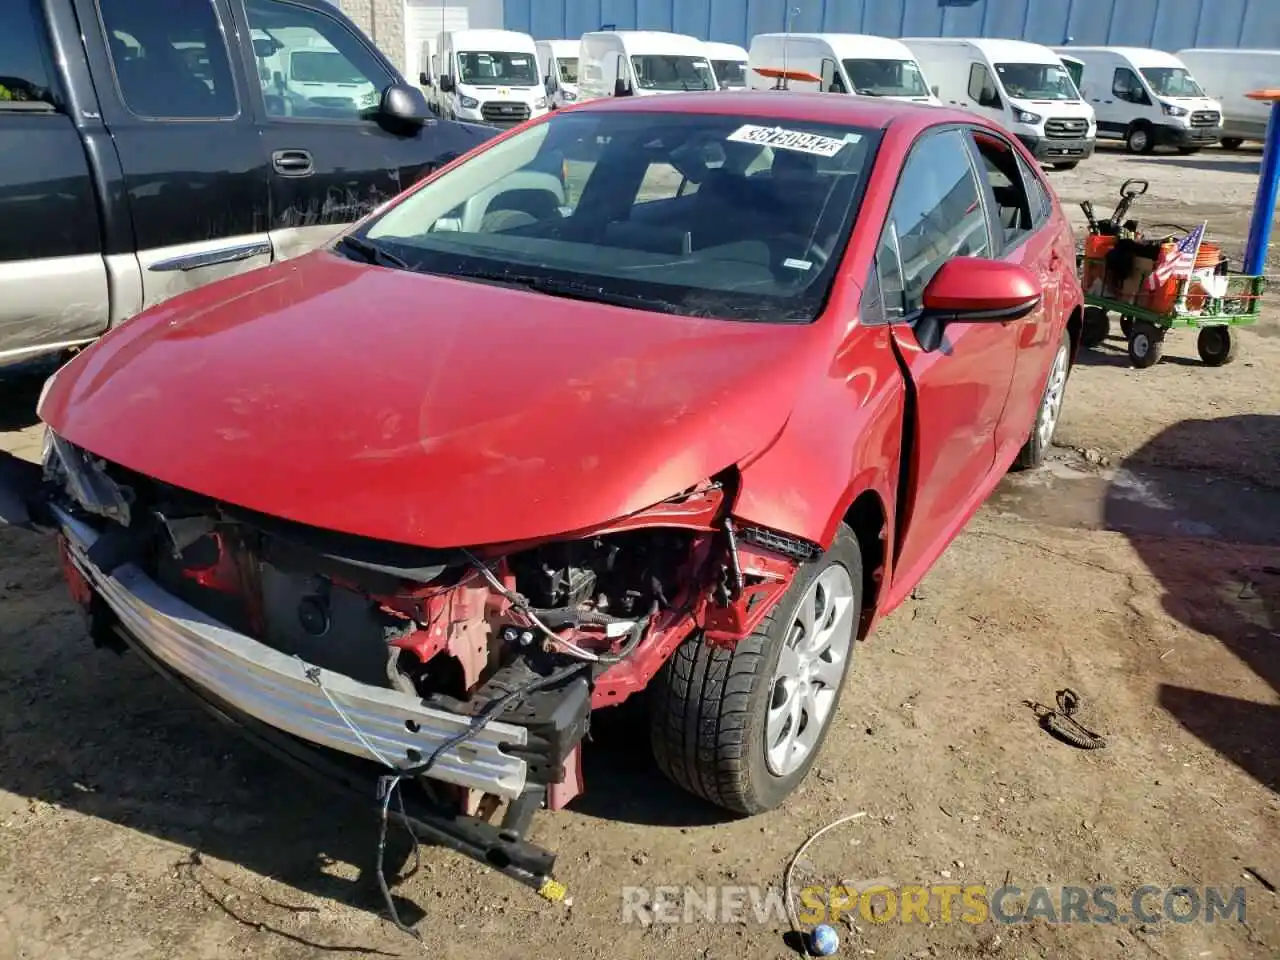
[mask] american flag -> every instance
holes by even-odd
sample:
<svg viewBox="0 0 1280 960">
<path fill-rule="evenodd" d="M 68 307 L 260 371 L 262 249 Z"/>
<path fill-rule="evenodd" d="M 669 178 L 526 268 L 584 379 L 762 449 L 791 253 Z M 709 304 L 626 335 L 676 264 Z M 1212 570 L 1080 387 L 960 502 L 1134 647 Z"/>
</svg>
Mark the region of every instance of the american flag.
<svg viewBox="0 0 1280 960">
<path fill-rule="evenodd" d="M 1154 291 L 1171 278 L 1178 276 L 1191 276 L 1207 225 L 1207 221 L 1189 233 L 1178 245 L 1172 253 L 1163 253 L 1147 280 L 1146 286 Z"/>
</svg>

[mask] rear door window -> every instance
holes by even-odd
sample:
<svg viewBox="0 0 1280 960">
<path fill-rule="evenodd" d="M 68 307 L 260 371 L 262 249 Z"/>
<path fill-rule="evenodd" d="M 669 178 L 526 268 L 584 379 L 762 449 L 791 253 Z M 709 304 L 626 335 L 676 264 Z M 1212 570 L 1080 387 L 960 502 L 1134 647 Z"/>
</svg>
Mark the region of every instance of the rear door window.
<svg viewBox="0 0 1280 960">
<path fill-rule="evenodd" d="M 219 19 L 210 0 L 97 0 L 119 92 L 127 108 L 137 116 L 149 119 L 228 119 L 239 115 L 238 101 L 227 46 Z"/>
</svg>

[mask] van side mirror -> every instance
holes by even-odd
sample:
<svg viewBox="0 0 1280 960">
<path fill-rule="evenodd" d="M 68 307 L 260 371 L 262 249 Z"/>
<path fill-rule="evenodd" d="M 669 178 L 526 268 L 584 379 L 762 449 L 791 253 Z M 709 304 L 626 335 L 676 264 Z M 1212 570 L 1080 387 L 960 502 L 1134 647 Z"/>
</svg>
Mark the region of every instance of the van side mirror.
<svg viewBox="0 0 1280 960">
<path fill-rule="evenodd" d="M 614 96 L 618 97 L 629 96 L 633 94 L 630 86 L 626 79 L 620 77 L 615 80 Z"/>
<path fill-rule="evenodd" d="M 383 117 L 403 123 L 417 126 L 425 122 L 429 111 L 426 99 L 421 90 L 408 84 L 395 83 L 388 86 L 383 92 L 378 113 Z"/>
<path fill-rule="evenodd" d="M 987 108 L 998 109 L 1002 109 L 1002 101 L 999 95 L 994 88 L 985 88 L 979 101 L 979 105 Z"/>
<path fill-rule="evenodd" d="M 930 88 L 933 96 L 936 98 L 940 98 L 940 87 L 935 84 Z"/>
<path fill-rule="evenodd" d="M 432 86 L 432 81 L 429 73 L 425 70 L 420 72 L 419 77 L 419 84 L 422 86 Z"/>
<path fill-rule="evenodd" d="M 442 92 L 451 93 L 457 88 L 453 78 L 451 76 L 442 74 L 439 78 L 439 88 Z"/>
</svg>

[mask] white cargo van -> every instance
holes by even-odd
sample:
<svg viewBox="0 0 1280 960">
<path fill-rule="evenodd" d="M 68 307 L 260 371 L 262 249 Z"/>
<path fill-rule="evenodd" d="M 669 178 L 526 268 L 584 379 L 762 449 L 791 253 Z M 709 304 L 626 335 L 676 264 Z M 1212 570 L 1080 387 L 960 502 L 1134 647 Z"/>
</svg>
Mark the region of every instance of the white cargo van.
<svg viewBox="0 0 1280 960">
<path fill-rule="evenodd" d="M 443 117 L 498 126 L 510 126 L 547 113 L 548 106 L 545 86 L 539 75 L 536 49 L 533 39 L 528 34 L 499 30 L 461 30 L 440 33 L 434 60 L 438 76 L 428 76 L 431 106 Z"/>
<path fill-rule="evenodd" d="M 554 109 L 578 101 L 578 64 L 579 40 L 556 39 L 537 41 L 536 50 L 540 70 L 551 108 Z"/>
<path fill-rule="evenodd" d="M 1258 49 L 1220 49 L 1194 48 L 1177 52 L 1177 56 L 1186 66 L 1207 95 L 1219 103 L 1222 114 L 1221 145 L 1227 149 L 1238 149 L 1245 140 L 1264 141 L 1272 104 L 1249 99 L 1246 95 L 1252 91 L 1280 87 L 1280 50 Z"/>
<path fill-rule="evenodd" d="M 1081 93 L 1096 111 L 1099 138 L 1124 141 L 1130 153 L 1149 153 L 1158 145 L 1175 146 L 1183 153 L 1192 153 L 1219 140 L 1221 133 L 1221 105 L 1207 97 L 1178 56 L 1163 51 L 1141 48 L 1073 46 L 1059 49 L 1085 62 Z"/>
<path fill-rule="evenodd" d="M 1017 40 L 978 38 L 904 38 L 902 42 L 911 50 L 934 85 L 934 91 L 944 105 L 969 110 L 995 120 L 1022 141 L 1037 159 L 1069 170 L 1094 152 L 1096 133 L 1094 111 L 1082 98 L 1061 58 L 1046 46 Z"/>
<path fill-rule="evenodd" d="M 708 41 L 703 44 L 706 53 L 721 89 L 726 90 L 741 90 L 747 88 L 747 76 L 748 56 L 747 51 L 741 47 L 733 44 Z"/>
<path fill-rule="evenodd" d="M 872 35 L 823 33 L 767 33 L 752 38 L 749 56 L 750 85 L 756 89 L 782 89 L 845 93 L 924 103 L 938 104 L 923 70 L 910 50 L 897 40 Z"/>
<path fill-rule="evenodd" d="M 579 57 L 579 98 L 584 100 L 616 96 L 641 96 L 693 91 L 716 91 L 718 85 L 703 42 L 691 36 L 653 31 L 598 31 L 584 34 L 581 39 Z"/>
</svg>

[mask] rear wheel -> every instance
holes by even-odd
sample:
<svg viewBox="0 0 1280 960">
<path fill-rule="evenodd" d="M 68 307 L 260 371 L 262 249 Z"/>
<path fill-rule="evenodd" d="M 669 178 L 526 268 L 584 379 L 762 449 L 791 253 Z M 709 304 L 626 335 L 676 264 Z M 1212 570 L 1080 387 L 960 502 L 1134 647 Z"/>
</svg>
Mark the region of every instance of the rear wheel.
<svg viewBox="0 0 1280 960">
<path fill-rule="evenodd" d="M 1065 331 L 1050 368 L 1031 435 L 1020 451 L 1014 463 L 1015 470 L 1035 469 L 1042 464 L 1052 444 L 1064 401 L 1066 386 L 1070 371 L 1070 336 Z"/>
<path fill-rule="evenodd" d="M 1144 124 L 1139 123 L 1132 126 L 1126 136 L 1126 149 L 1132 154 L 1150 154 L 1154 148 L 1154 140 L 1150 128 Z"/>
<path fill-rule="evenodd" d="M 1135 320 L 1128 343 L 1128 353 L 1133 366 L 1140 369 L 1148 368 L 1158 363 L 1162 356 L 1163 348 L 1164 330 L 1147 321 Z"/>
<path fill-rule="evenodd" d="M 1110 318 L 1106 311 L 1096 306 L 1089 306 L 1084 309 L 1081 337 L 1081 344 L 1087 348 L 1094 348 L 1102 344 L 1107 338 L 1110 332 Z"/>
<path fill-rule="evenodd" d="M 752 815 L 779 806 L 807 775 L 829 730 L 851 662 L 861 610 L 862 570 L 858 542 L 849 527 L 841 525 L 831 548 L 823 556 L 802 566 L 787 592 L 755 632 L 731 649 L 709 645 L 699 633 L 688 638 L 673 654 L 652 683 L 650 729 L 654 758 L 664 774 L 680 787 L 726 809 Z"/>
<path fill-rule="evenodd" d="M 1226 325 L 1206 327 L 1200 330 L 1197 340 L 1197 347 L 1200 358 L 1207 366 L 1222 366 L 1235 361 L 1238 351 L 1239 339 L 1231 327 Z"/>
<path fill-rule="evenodd" d="M 1221 147 L 1226 150 L 1234 151 L 1240 149 L 1244 142 L 1242 138 L 1230 137 L 1223 137 L 1220 141 Z"/>
</svg>

